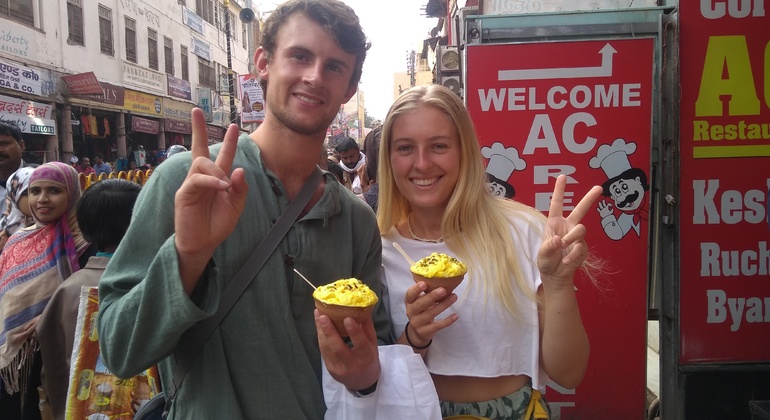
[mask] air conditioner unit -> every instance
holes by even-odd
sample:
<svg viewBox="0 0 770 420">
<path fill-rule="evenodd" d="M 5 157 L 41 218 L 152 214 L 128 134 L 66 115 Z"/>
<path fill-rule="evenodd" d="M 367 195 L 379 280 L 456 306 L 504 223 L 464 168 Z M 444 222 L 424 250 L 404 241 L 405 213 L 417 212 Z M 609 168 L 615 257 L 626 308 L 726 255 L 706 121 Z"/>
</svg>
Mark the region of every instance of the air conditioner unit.
<svg viewBox="0 0 770 420">
<path fill-rule="evenodd" d="M 439 46 L 438 52 L 439 72 L 442 74 L 455 72 L 459 72 L 460 68 L 460 55 L 457 46 Z"/>
<path fill-rule="evenodd" d="M 462 87 L 460 77 L 459 75 L 455 75 L 451 76 L 445 76 L 441 78 L 441 85 L 448 88 L 460 97 L 463 97 Z"/>
</svg>

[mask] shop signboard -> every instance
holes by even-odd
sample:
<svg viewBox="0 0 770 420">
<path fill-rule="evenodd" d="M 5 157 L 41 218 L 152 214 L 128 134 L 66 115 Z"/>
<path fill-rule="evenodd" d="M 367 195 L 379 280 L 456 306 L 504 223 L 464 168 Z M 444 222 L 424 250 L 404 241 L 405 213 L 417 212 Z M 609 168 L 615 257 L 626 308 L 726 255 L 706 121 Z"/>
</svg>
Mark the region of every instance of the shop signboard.
<svg viewBox="0 0 770 420">
<path fill-rule="evenodd" d="M 207 133 L 210 144 L 214 142 L 220 142 L 223 140 L 225 133 L 225 129 L 221 127 L 211 125 L 207 125 Z"/>
<path fill-rule="evenodd" d="M 252 123 L 263 123 L 265 116 L 265 104 L 262 89 L 259 83 L 259 79 L 252 75 L 239 75 L 240 92 L 242 92 L 241 103 L 241 120 L 243 124 Z"/>
<path fill-rule="evenodd" d="M 0 87 L 38 96 L 42 95 L 42 85 L 40 72 L 31 68 L 0 58 Z"/>
<path fill-rule="evenodd" d="M 132 130 L 136 132 L 140 132 L 150 134 L 160 134 L 160 125 L 159 121 L 152 120 L 144 118 L 134 116 L 131 118 L 132 124 Z"/>
<path fill-rule="evenodd" d="M 192 125 L 191 121 L 182 121 L 170 119 L 164 119 L 164 127 L 166 132 L 172 132 L 186 134 L 192 134 Z"/>
<path fill-rule="evenodd" d="M 98 95 L 102 93 L 102 88 L 98 80 L 93 72 L 87 72 L 66 76 L 62 76 L 62 79 L 65 83 L 68 89 L 69 95 L 87 95 L 89 94 Z"/>
<path fill-rule="evenodd" d="M 195 11 L 183 5 L 183 20 L 184 24 L 198 33 L 205 36 L 205 27 L 203 18 L 197 15 Z"/>
<path fill-rule="evenodd" d="M 192 94 L 191 83 L 188 81 L 174 77 L 170 75 L 167 75 L 168 95 L 178 98 L 190 101 L 192 100 Z"/>
<path fill-rule="evenodd" d="M 212 120 L 211 89 L 201 87 L 197 87 L 198 107 L 203 111 L 205 118 L 207 122 L 211 122 Z"/>
<path fill-rule="evenodd" d="M 56 124 L 53 118 L 53 112 L 54 108 L 51 104 L 40 103 L 12 97 L 4 95 L 0 95 L 0 121 L 13 123 L 17 125 L 23 133 L 49 135 L 56 135 Z"/>
<path fill-rule="evenodd" d="M 594 185 L 603 186 L 604 194 L 582 220 L 587 229 L 586 239 L 593 254 L 607 264 L 607 273 L 594 284 L 579 271 L 575 281 L 581 314 L 590 342 L 590 357 L 586 375 L 582 383 L 572 391 L 549 381 L 545 396 L 558 419 L 597 418 L 637 418 L 645 411 L 647 317 L 649 180 L 651 162 L 654 38 L 598 40 L 468 45 L 465 98 L 478 135 L 490 188 L 496 195 L 515 199 L 547 213 L 556 178 L 561 174 L 568 176 L 563 205 L 566 215 Z"/>
<path fill-rule="evenodd" d="M 191 39 L 191 49 L 192 53 L 205 60 L 211 61 L 211 47 L 209 43 L 205 41 L 199 39 L 194 36 Z"/>
<path fill-rule="evenodd" d="M 767 208 L 770 188 L 770 33 L 768 29 L 767 2 L 759 1 L 689 1 L 680 3 L 680 41 L 679 50 L 681 75 L 680 128 L 680 197 L 677 201 L 679 211 L 681 271 L 680 288 L 680 364 L 770 362 L 770 253 Z"/>
<path fill-rule="evenodd" d="M 136 87 L 142 90 L 161 95 L 166 94 L 166 74 L 162 73 L 142 67 L 130 62 L 123 61 L 123 70 L 122 74 L 124 84 Z"/>
<path fill-rule="evenodd" d="M 171 118 L 173 119 L 190 121 L 193 105 L 190 103 L 178 101 L 168 98 L 162 98 L 162 110 L 164 118 Z"/>
<path fill-rule="evenodd" d="M 140 113 L 155 116 L 162 116 L 163 114 L 162 101 L 160 97 L 126 89 L 124 97 L 124 109 L 128 111 Z"/>
<path fill-rule="evenodd" d="M 100 82 L 102 89 L 101 94 L 89 95 L 75 95 L 75 99 L 81 99 L 86 101 L 98 103 L 122 108 L 124 106 L 125 96 L 125 88 L 107 83 Z"/>
</svg>

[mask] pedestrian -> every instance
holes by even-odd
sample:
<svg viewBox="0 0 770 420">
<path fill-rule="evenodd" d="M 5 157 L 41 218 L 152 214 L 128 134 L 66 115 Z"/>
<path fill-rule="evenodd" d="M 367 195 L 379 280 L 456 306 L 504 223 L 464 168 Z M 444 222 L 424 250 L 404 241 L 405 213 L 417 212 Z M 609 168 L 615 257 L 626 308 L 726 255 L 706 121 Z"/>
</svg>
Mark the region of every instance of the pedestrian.
<svg viewBox="0 0 770 420">
<path fill-rule="evenodd" d="M 94 156 L 95 163 L 93 167 L 96 176 L 98 177 L 102 174 L 109 175 L 112 171 L 112 167 L 108 163 L 104 162 L 104 155 L 101 153 L 96 153 Z"/>
<path fill-rule="evenodd" d="M 370 131 L 365 138 L 364 143 L 364 151 L 366 158 L 365 170 L 363 171 L 361 184 L 362 186 L 362 197 L 376 213 L 378 206 L 379 187 L 377 183 L 378 159 L 379 151 L 380 147 L 381 133 L 382 126 L 378 126 Z"/>
<path fill-rule="evenodd" d="M 76 215 L 83 237 L 97 248 L 97 254 L 89 258 L 87 263 L 81 270 L 74 273 L 56 289 L 48 302 L 37 326 L 37 333 L 42 359 L 43 385 L 55 420 L 64 419 L 69 381 L 72 351 L 75 340 L 75 331 L 81 287 L 96 287 L 110 258 L 125 234 L 130 222 L 135 201 L 141 189 L 141 185 L 120 179 L 108 179 L 96 183 L 85 191 L 77 204 Z"/>
<path fill-rule="evenodd" d="M 345 137 L 335 145 L 335 149 L 339 157 L 339 164 L 344 171 L 343 178 L 343 185 L 356 194 L 361 194 L 363 190 L 361 186 L 361 179 L 359 172 L 364 165 L 366 160 L 365 155 L 361 152 L 358 144 L 353 138 Z"/>
<path fill-rule="evenodd" d="M 59 162 L 49 162 L 36 168 L 30 176 L 28 198 L 35 224 L 14 233 L 9 239 L 0 257 L 0 320 L 3 330 L 0 334 L 0 377 L 3 383 L 3 399 L 19 393 L 21 405 L 13 408 L 4 407 L 4 414 L 15 419 L 21 412 L 30 413 L 38 412 L 37 388 L 40 384 L 40 362 L 37 337 L 35 329 L 46 303 L 58 286 L 73 273 L 77 271 L 92 254 L 92 250 L 80 231 L 76 220 L 75 205 L 81 194 L 77 172 L 69 165 Z"/>
<path fill-rule="evenodd" d="M 96 173 L 95 169 L 90 165 L 90 159 L 85 156 L 80 159 L 78 168 L 77 169 L 78 172 L 83 174 L 87 176 L 87 175 L 94 174 Z"/>
<path fill-rule="evenodd" d="M 25 149 L 25 145 L 21 131 L 16 124 L 6 121 L 0 121 L 0 231 L 5 231 L 8 236 L 16 232 L 21 225 L 25 217 L 17 208 L 13 208 L 10 204 L 10 200 L 6 199 L 7 183 L 11 175 L 21 168 L 38 166 L 29 164 L 22 159 L 22 155 Z M 0 251 L 2 251 L 2 244 L 0 244 Z"/>
<path fill-rule="evenodd" d="M 573 279 L 575 271 L 584 264 L 589 249 L 584 241 L 585 229 L 579 222 L 602 192 L 600 187 L 593 187 L 566 218 L 561 214 L 566 177 L 557 178 L 548 217 L 521 203 L 492 196 L 486 187 L 483 161 L 469 114 L 456 94 L 441 85 L 412 88 L 401 95 L 391 107 L 384 124 L 379 163 L 380 204 L 377 216 L 383 242 L 383 264 L 394 336 L 423 355 L 439 396 L 443 416 L 473 415 L 496 419 L 521 419 L 532 401 L 534 411 L 547 414 L 547 405 L 536 390 L 544 390 L 547 379 L 572 390 L 584 377 L 588 359 L 589 345 L 577 305 Z M 408 264 L 392 243 L 396 242 L 415 261 L 436 252 L 457 258 L 469 268 L 462 284 L 450 295 L 443 286 L 425 294 L 426 282 L 415 283 Z"/>
<path fill-rule="evenodd" d="M 23 167 L 12 174 L 8 180 L 5 200 L 7 208 L 3 216 L 7 218 L 11 213 L 19 213 L 24 217 L 10 219 L 3 230 L 0 230 L 0 253 L 9 237 L 18 230 L 34 224 L 34 220 L 32 214 L 28 201 L 28 192 L 29 180 L 34 168 L 30 167 Z"/>
<path fill-rule="evenodd" d="M 355 93 L 369 44 L 352 9 L 338 0 L 291 0 L 277 7 L 265 21 L 254 64 L 267 101 L 265 121 L 251 134 L 239 136 L 236 125 L 229 126 L 223 142 L 209 149 L 203 112 L 195 107 L 192 112 L 193 133 L 191 151 L 158 166 L 136 202 L 134 220 L 108 266 L 99 285 L 100 305 L 98 325 L 102 357 L 107 367 L 117 376 L 130 377 L 158 362 L 163 384 L 171 383 L 181 336 L 216 312 L 222 291 L 316 168 L 327 128 L 340 108 Z M 323 362 L 333 378 L 353 392 L 364 394 L 374 392 L 381 371 L 377 345 L 390 341 L 388 316 L 380 303 L 369 318 L 359 324 L 348 318 L 346 327 L 351 346 L 344 342 L 329 318 L 314 311 L 313 289 L 292 271 L 297 269 L 319 285 L 354 276 L 380 294 L 381 245 L 374 216 L 365 203 L 347 192 L 326 173 L 308 205 L 194 359 L 169 408 L 168 419 L 210 418 L 323 419 L 326 408 L 321 382 Z"/>
</svg>

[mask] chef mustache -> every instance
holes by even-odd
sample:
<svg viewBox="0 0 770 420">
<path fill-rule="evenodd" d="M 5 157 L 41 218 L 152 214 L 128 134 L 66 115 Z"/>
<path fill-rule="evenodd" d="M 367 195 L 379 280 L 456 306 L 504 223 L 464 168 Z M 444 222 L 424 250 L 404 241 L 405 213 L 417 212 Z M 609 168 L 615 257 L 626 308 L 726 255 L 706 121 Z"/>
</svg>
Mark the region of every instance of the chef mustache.
<svg viewBox="0 0 770 420">
<path fill-rule="evenodd" d="M 639 196 L 639 192 L 638 191 L 633 193 L 626 196 L 625 199 L 620 202 L 616 204 L 618 208 L 623 208 L 630 207 L 637 200 Z"/>
</svg>

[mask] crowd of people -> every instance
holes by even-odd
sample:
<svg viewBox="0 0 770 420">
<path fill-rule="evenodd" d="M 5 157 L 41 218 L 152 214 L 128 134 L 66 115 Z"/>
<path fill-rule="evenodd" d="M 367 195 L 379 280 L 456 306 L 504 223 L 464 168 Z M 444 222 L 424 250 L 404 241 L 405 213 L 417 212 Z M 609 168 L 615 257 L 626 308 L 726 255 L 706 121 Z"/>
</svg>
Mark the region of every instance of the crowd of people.
<svg viewBox="0 0 770 420">
<path fill-rule="evenodd" d="M 38 418 L 38 387 L 46 392 L 55 418 L 64 418 L 75 309 L 71 298 L 82 285 L 99 286 L 98 335 L 104 364 L 116 376 L 129 378 L 157 364 L 164 389 L 175 394 L 167 405 L 167 418 L 291 418 L 322 419 L 327 408 L 321 378 L 325 371 L 356 398 L 366 401 L 382 386 L 379 346 L 399 344 L 421 356 L 435 391 L 437 417 L 472 415 L 490 419 L 524 419 L 527 411 L 549 416 L 548 404 L 540 393 L 549 379 L 568 389 L 578 386 L 586 372 L 590 348 L 577 303 L 574 280 L 576 270 L 599 273 L 599 265 L 590 257 L 581 220 L 602 191 L 592 187 L 568 215 L 563 214 L 564 176 L 556 180 L 549 213 L 488 193 L 482 157 L 470 117 L 461 100 L 452 91 L 437 85 L 408 89 L 393 103 L 382 126 L 368 132 L 362 149 L 353 138 L 337 142 L 328 156 L 324 147 L 325 133 L 339 109 L 356 92 L 369 44 L 354 10 L 338 0 L 290 0 L 277 7 L 264 22 L 254 64 L 268 104 L 264 122 L 251 134 L 240 134 L 233 124 L 220 144 L 209 147 L 203 112 L 192 110 L 192 150 L 173 153 L 143 187 L 115 178 L 81 192 L 78 173 L 108 173 L 113 170 L 100 154 L 69 164 L 50 162 L 32 168 L 21 159 L 25 143 L 17 127 L 0 122 L 0 192 L 5 199 L 0 226 L 0 411 L 5 419 Z M 231 280 L 320 165 L 326 170 L 298 218 L 209 338 L 205 336 L 181 383 L 174 382 L 177 358 L 193 328 L 216 314 Z M 315 285 L 356 277 L 381 297 L 369 318 L 360 323 L 346 318 L 344 339 L 328 317 L 315 310 L 311 288 L 294 271 L 305 273 Z M 459 259 L 469 267 L 465 281 L 450 294 L 443 286 L 428 292 L 426 282 L 414 282 L 402 252 L 417 258 L 439 251 Z"/>
</svg>

